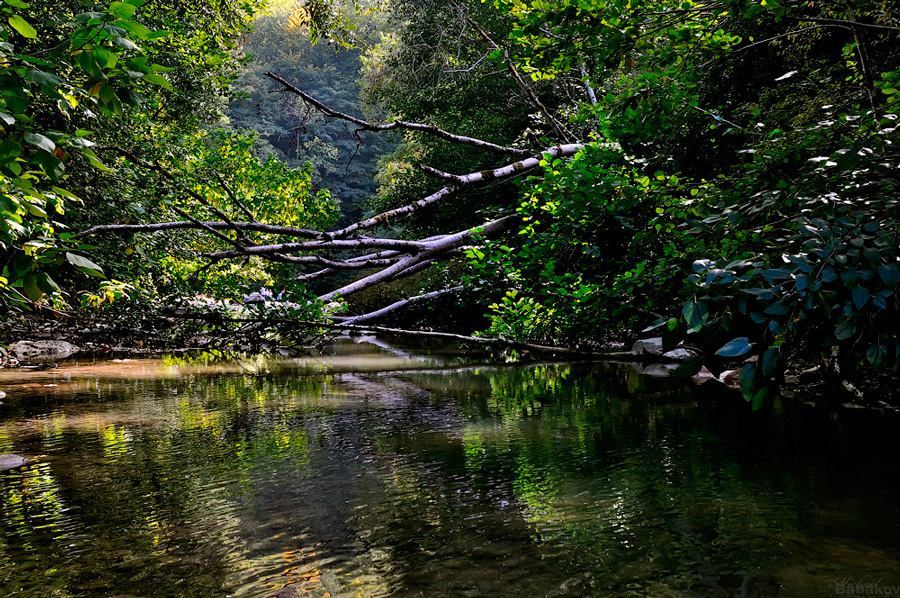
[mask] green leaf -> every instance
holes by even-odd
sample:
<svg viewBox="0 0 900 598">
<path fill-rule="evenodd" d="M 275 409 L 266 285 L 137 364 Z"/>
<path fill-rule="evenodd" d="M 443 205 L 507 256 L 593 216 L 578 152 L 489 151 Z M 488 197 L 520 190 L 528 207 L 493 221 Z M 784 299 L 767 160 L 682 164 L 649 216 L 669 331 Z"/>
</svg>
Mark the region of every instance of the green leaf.
<svg viewBox="0 0 900 598">
<path fill-rule="evenodd" d="M 782 300 L 774 303 L 764 310 L 764 313 L 775 316 L 786 315 L 790 310 L 790 305 Z"/>
<path fill-rule="evenodd" d="M 34 302 L 40 300 L 44 293 L 38 286 L 38 282 L 35 276 L 29 273 L 24 278 L 22 288 L 25 295 Z"/>
<path fill-rule="evenodd" d="M 781 353 L 779 349 L 775 347 L 771 347 L 762 354 L 760 365 L 763 378 L 769 378 L 777 369 L 781 361 Z"/>
<path fill-rule="evenodd" d="M 135 38 L 141 40 L 149 40 L 154 32 L 139 24 L 132 21 L 117 21 L 115 24 L 128 32 Z"/>
<path fill-rule="evenodd" d="M 28 69 L 25 74 L 25 78 L 34 82 L 40 85 L 57 86 L 63 81 L 54 74 L 36 69 Z"/>
<path fill-rule="evenodd" d="M 853 321 L 848 319 L 844 321 L 838 325 L 835 331 L 835 336 L 838 340 L 842 341 L 847 339 L 851 337 L 856 331 L 856 325 Z"/>
<path fill-rule="evenodd" d="M 115 53 L 100 47 L 96 47 L 91 50 L 91 54 L 100 68 L 111 68 L 115 66 L 118 61 L 118 55 Z"/>
<path fill-rule="evenodd" d="M 0 143 L 0 164 L 5 164 L 21 156 L 23 152 L 22 146 L 18 143 L 5 140 Z"/>
<path fill-rule="evenodd" d="M 863 249 L 863 254 L 866 259 L 870 264 L 871 266 L 876 267 L 881 263 L 881 252 L 877 249 L 870 247 Z"/>
<path fill-rule="evenodd" d="M 690 328 L 694 330 L 698 330 L 701 329 L 708 319 L 709 313 L 707 306 L 705 304 L 694 301 L 690 301 L 685 304 L 683 310 L 683 315 Z"/>
<path fill-rule="evenodd" d="M 769 284 L 774 284 L 780 280 L 786 280 L 791 278 L 791 272 L 787 270 L 783 269 L 769 269 L 763 271 L 762 274 L 763 276 Z"/>
<path fill-rule="evenodd" d="M 100 78 L 102 72 L 99 65 L 91 53 L 83 52 L 77 56 L 77 64 L 93 79 Z"/>
<path fill-rule="evenodd" d="M 40 272 L 35 277 L 38 287 L 45 293 L 50 294 L 61 291 L 61 290 L 57 283 L 45 272 Z"/>
<path fill-rule="evenodd" d="M 752 398 L 752 410 L 757 411 L 763 407 L 768 397 L 769 393 L 769 386 L 764 386 L 755 393 Z"/>
<path fill-rule="evenodd" d="M 747 337 L 740 337 L 731 341 L 725 345 L 716 352 L 716 355 L 727 357 L 736 357 L 747 354 L 753 349 Z"/>
<path fill-rule="evenodd" d="M 739 377 L 739 381 L 742 393 L 747 401 L 752 400 L 756 370 L 755 364 L 751 364 L 747 364 L 740 370 Z"/>
<path fill-rule="evenodd" d="M 97 168 L 102 171 L 107 172 L 113 172 L 113 170 L 102 163 L 93 151 L 89 149 L 85 149 L 80 151 L 80 152 L 89 162 L 93 167 Z"/>
<path fill-rule="evenodd" d="M 73 253 L 67 252 L 65 255 L 68 262 L 72 264 L 77 269 L 87 274 L 98 277 L 103 278 L 105 277 L 101 267 L 85 257 Z"/>
<path fill-rule="evenodd" d="M 851 291 L 853 302 L 857 309 L 861 309 L 869 300 L 870 294 L 867 288 L 858 286 Z"/>
<path fill-rule="evenodd" d="M 129 19 L 133 17 L 137 7 L 129 3 L 123 2 L 112 2 L 109 7 L 108 12 L 116 17 L 124 19 Z"/>
<path fill-rule="evenodd" d="M 44 151 L 37 151 L 32 157 L 30 161 L 41 166 L 49 177 L 56 182 L 65 172 L 65 165 L 51 154 Z"/>
<path fill-rule="evenodd" d="M 881 345 L 877 345 L 868 348 L 866 355 L 867 359 L 871 364 L 874 368 L 879 368 L 883 362 L 885 355 L 885 351 Z"/>
<path fill-rule="evenodd" d="M 150 73 L 143 76 L 144 80 L 145 80 L 160 86 L 168 90 L 172 90 L 173 88 L 172 84 L 162 76 L 157 74 Z"/>
<path fill-rule="evenodd" d="M 37 34 L 36 30 L 22 17 L 18 15 L 11 15 L 8 20 L 10 26 L 25 38 L 32 39 L 36 38 Z"/>
<path fill-rule="evenodd" d="M 112 38 L 113 43 L 118 46 L 124 49 L 137 51 L 139 48 L 135 43 L 128 39 L 120 36 L 117 36 Z"/>
<path fill-rule="evenodd" d="M 56 148 L 55 143 L 47 137 L 39 133 L 29 132 L 24 133 L 24 140 L 28 143 L 50 153 L 52 153 Z"/>
<path fill-rule="evenodd" d="M 900 281 L 900 269 L 898 269 L 896 262 L 891 264 L 880 266 L 876 269 L 879 275 L 887 287 L 893 289 Z"/>
</svg>

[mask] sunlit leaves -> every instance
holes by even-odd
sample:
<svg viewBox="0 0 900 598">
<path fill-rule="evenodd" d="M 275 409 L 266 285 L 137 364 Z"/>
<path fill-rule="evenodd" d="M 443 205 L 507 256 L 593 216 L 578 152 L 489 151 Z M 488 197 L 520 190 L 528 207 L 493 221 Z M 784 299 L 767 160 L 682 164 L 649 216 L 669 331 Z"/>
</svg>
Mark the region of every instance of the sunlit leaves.
<svg viewBox="0 0 900 598">
<path fill-rule="evenodd" d="M 11 15 L 8 19 L 9 25 L 25 38 L 34 39 L 37 35 L 36 29 L 32 26 L 22 17 L 18 15 Z"/>
</svg>

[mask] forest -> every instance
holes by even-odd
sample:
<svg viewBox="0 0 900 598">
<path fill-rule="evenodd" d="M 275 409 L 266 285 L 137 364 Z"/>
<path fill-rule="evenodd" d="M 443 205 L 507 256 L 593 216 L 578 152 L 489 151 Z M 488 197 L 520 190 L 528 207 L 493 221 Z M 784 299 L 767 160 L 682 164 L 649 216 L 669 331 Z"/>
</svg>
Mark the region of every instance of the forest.
<svg viewBox="0 0 900 598">
<path fill-rule="evenodd" d="M 541 351 L 585 355 L 615 352 L 640 338 L 661 337 L 664 349 L 688 348 L 688 368 L 738 372 L 736 385 L 755 409 L 771 401 L 792 373 L 816 366 L 823 384 L 871 405 L 900 399 L 899 149 L 900 5 L 889 0 L 808 1 L 804 0 L 424 0 L 186 1 L 3 0 L 0 34 L 0 343 L 38 327 L 116 345 L 175 347 L 214 342 L 234 347 L 308 347 L 335 330 L 449 333 L 488 343 L 513 360 Z"/>
</svg>

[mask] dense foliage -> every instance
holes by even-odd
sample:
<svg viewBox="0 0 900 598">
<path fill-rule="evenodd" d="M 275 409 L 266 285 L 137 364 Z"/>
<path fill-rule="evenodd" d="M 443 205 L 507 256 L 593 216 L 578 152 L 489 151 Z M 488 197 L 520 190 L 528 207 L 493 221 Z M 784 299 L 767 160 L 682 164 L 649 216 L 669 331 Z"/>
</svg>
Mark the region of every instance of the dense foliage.
<svg viewBox="0 0 900 598">
<path fill-rule="evenodd" d="M 538 147 L 580 139 L 589 143 L 574 159 L 547 159 L 540 174 L 529 177 L 520 194 L 504 186 L 475 205 L 500 214 L 516 210 L 524 220 L 517 235 L 469 249 L 471 287 L 492 290 L 490 334 L 524 341 L 565 342 L 635 335 L 637 330 L 661 334 L 668 346 L 686 342 L 708 356 L 707 361 L 755 358 L 742 368 L 741 383 L 747 399 L 761 405 L 778 382 L 789 359 L 826 360 L 833 374 L 858 383 L 885 372 L 887 389 L 895 387 L 900 351 L 898 340 L 897 151 L 898 12 L 887 3 L 860 0 L 832 6 L 803 2 L 748 2 L 595 1 L 410 3 L 394 0 L 389 9 L 397 24 L 368 55 L 367 90 L 396 113 L 517 147 Z M 421 174 L 403 166 L 410 158 L 471 170 L 484 155 L 408 135 L 409 145 L 392 165 L 389 191 L 406 202 L 412 189 L 427 186 Z M 426 219 L 432 228 L 442 222 L 471 213 L 470 204 L 456 203 Z"/>
<path fill-rule="evenodd" d="M 898 364 L 897 167 L 896 129 L 897 15 L 878 2 L 861 2 L 824 10 L 813 4 L 740 3 L 596 2 L 561 1 L 536 4 L 498 0 L 494 6 L 513 22 L 504 51 L 494 51 L 495 69 L 509 59 L 536 82 L 583 75 L 583 100 L 563 111 L 571 128 L 590 127 L 596 140 L 572 160 L 547 161 L 540 176 L 533 176 L 517 209 L 526 219 L 515 243 L 505 240 L 471 253 L 478 276 L 508 289 L 494 305 L 492 333 L 533 340 L 593 338 L 620 327 L 633 330 L 646 324 L 647 311 L 669 315 L 650 324 L 673 345 L 680 340 L 725 358 L 757 356 L 758 361 L 744 366 L 741 378 L 746 396 L 761 405 L 790 358 L 827 356 L 843 377 L 858 380 L 871 376 L 870 370 L 896 373 Z"/>
<path fill-rule="evenodd" d="M 220 20 L 215 4 L 148 6 L 134 0 L 79 13 L 6 0 L 4 126 L 2 262 L 9 289 L 33 300 L 57 290 L 55 271 L 67 263 L 95 275 L 101 268 L 63 230 L 65 210 L 77 210 L 80 224 L 158 221 L 173 211 L 189 219 L 248 217 L 322 231 L 334 225 L 340 203 L 348 223 L 365 199 L 372 214 L 414 203 L 462 173 L 489 173 L 520 152 L 547 152 L 537 171 L 452 189 L 453 201 L 433 201 L 404 224 L 391 220 L 384 236 L 417 239 L 515 215 L 517 225 L 503 236 L 475 241 L 425 281 L 465 285 L 467 310 L 474 298 L 491 318 L 487 334 L 517 341 L 572 344 L 661 335 L 669 348 L 681 343 L 695 348 L 713 370 L 737 361 L 744 395 L 758 407 L 771 395 L 791 361 L 823 362 L 851 391 L 862 382 L 894 390 L 900 366 L 897 145 L 900 13 L 887 1 L 851 0 L 842 4 L 763 0 L 555 0 L 308 2 L 259 20 L 245 47 L 257 62 L 245 71 L 229 111 L 231 131 L 212 129 L 238 59 L 228 46 L 255 7 L 229 8 Z M 254 284 L 286 283 L 297 270 L 264 262 L 260 249 L 240 263 L 206 259 L 229 244 L 241 253 L 245 231 L 214 235 L 197 225 L 174 236 L 129 237 L 126 249 L 150 258 L 131 263 L 107 244 L 106 270 L 157 288 L 174 271 L 174 290 L 234 297 Z M 426 127 L 394 129 L 398 144 L 381 163 L 375 186 L 367 175 L 383 150 L 367 122 L 314 112 L 308 99 L 284 92 L 272 101 L 266 71 L 275 69 L 339 113 L 415 122 L 503 146 L 456 143 Z M 332 263 L 301 252 L 275 261 L 316 264 Z M 103 171 L 104 161 L 117 168 L 115 177 L 78 167 L 84 161 Z M 558 157 L 550 150 L 562 144 L 583 149 Z M 388 283 L 415 291 L 414 284 L 387 278 Z M 94 141 L 107 147 L 109 158 L 91 149 Z M 306 47 L 305 26 L 320 46 Z"/>
</svg>

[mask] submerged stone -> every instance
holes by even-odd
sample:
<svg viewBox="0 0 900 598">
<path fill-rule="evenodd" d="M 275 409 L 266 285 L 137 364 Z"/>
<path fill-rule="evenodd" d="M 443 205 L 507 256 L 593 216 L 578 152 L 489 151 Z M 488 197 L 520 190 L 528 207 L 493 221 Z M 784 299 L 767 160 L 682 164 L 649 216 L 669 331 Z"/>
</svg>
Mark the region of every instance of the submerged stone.
<svg viewBox="0 0 900 598">
<path fill-rule="evenodd" d="M 13 454 L 0 454 L 0 471 L 4 471 L 16 468 L 30 463 L 30 460 L 21 456 Z"/>
</svg>

